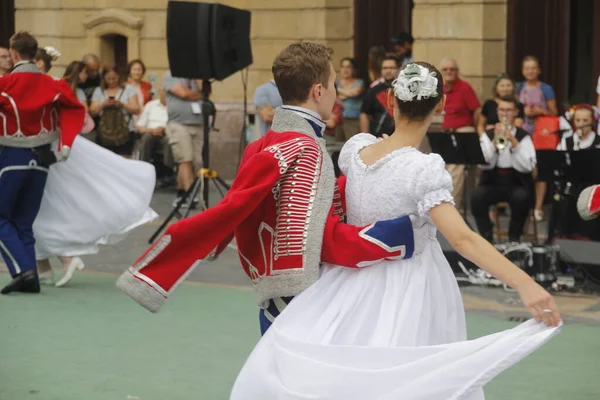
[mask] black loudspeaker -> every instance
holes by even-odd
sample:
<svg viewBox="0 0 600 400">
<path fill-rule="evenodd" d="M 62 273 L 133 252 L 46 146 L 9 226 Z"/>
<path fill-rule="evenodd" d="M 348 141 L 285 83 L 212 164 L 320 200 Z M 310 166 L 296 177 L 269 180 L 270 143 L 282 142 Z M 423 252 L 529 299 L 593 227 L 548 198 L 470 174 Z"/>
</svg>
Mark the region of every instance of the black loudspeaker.
<svg viewBox="0 0 600 400">
<path fill-rule="evenodd" d="M 222 80 L 252 64 L 252 56 L 250 40 L 250 27 L 251 15 L 249 11 L 237 9 L 219 4 L 175 1 L 169 1 L 167 12 L 167 42 L 169 62 L 172 76 L 177 77 L 206 80 L 211 79 Z"/>
</svg>

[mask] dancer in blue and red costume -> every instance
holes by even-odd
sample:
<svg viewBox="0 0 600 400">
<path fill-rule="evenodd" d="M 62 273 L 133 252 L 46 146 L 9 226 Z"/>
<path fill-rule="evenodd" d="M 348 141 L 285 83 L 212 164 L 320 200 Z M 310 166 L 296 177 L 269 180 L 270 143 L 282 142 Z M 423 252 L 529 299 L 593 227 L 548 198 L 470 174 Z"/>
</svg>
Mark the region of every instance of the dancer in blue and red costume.
<svg viewBox="0 0 600 400">
<path fill-rule="evenodd" d="M 33 61 L 38 47 L 36 39 L 27 32 L 19 32 L 10 38 L 10 52 L 14 67 L 10 74 L 0 77 L 0 155 L 0 251 L 13 279 L 0 293 L 7 294 L 14 292 L 40 293 L 40 287 L 36 268 L 35 243 L 32 226 L 39 210 L 50 164 L 67 159 L 72 144 L 83 124 L 85 110 L 66 82 L 42 74 Z"/>
</svg>

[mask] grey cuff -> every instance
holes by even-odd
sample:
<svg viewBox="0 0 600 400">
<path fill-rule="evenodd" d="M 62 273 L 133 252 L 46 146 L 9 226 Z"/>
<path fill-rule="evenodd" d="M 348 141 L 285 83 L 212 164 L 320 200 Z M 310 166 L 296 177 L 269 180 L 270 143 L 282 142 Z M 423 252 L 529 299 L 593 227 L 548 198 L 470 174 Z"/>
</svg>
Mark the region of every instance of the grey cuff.
<svg viewBox="0 0 600 400">
<path fill-rule="evenodd" d="M 159 311 L 165 302 L 166 298 L 145 282 L 134 277 L 128 268 L 119 278 L 116 283 L 117 287 L 143 307 L 151 312 L 155 313 Z"/>
</svg>

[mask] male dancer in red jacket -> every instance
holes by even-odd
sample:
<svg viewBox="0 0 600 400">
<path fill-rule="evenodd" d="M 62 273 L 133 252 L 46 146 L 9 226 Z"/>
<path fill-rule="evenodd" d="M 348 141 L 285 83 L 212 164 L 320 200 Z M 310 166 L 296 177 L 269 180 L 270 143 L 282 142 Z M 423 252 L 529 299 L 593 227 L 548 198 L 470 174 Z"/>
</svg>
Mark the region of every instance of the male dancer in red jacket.
<svg viewBox="0 0 600 400">
<path fill-rule="evenodd" d="M 33 59 L 37 50 L 37 40 L 26 32 L 19 32 L 10 39 L 10 51 L 14 66 L 10 74 L 0 77 L 0 117 L 3 122 L 0 126 L 0 251 L 13 279 L 0 293 L 7 294 L 17 291 L 39 294 L 40 290 L 34 246 L 35 242 L 32 227 L 40 207 L 49 167 L 52 163 L 66 159 L 73 141 L 83 125 L 85 110 L 66 82 L 41 74 Z M 57 151 L 51 150 L 51 144 L 58 141 Z"/>
<path fill-rule="evenodd" d="M 413 227 L 409 216 L 360 227 L 342 223 L 344 188 L 336 185 L 332 162 L 326 150 L 323 135 L 336 98 L 335 73 L 331 61 L 331 51 L 318 43 L 300 42 L 291 44 L 278 55 L 273 64 L 273 74 L 284 105 L 276 110 L 271 130 L 264 137 L 248 146 L 236 178 L 229 192 L 218 205 L 200 214 L 171 225 L 160 239 L 131 267 L 118 279 L 117 286 L 150 311 L 157 312 L 168 296 L 192 270 L 198 260 L 220 253 L 235 235 L 242 267 L 253 282 L 261 309 L 259 317 L 263 334 L 286 304 L 318 279 L 321 261 L 353 268 L 369 266 L 383 259 L 411 257 L 415 250 Z"/>
</svg>

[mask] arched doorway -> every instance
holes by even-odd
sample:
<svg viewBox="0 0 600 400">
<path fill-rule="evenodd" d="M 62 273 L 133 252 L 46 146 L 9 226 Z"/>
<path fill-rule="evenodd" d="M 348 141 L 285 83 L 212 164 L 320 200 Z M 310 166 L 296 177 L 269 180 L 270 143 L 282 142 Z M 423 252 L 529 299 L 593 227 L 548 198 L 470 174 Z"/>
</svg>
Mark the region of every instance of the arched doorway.
<svg viewBox="0 0 600 400">
<path fill-rule="evenodd" d="M 119 67 L 123 67 L 127 65 L 128 59 L 128 39 L 126 36 L 118 34 L 107 34 L 100 37 L 100 58 L 103 64 L 113 64 Z"/>
</svg>

